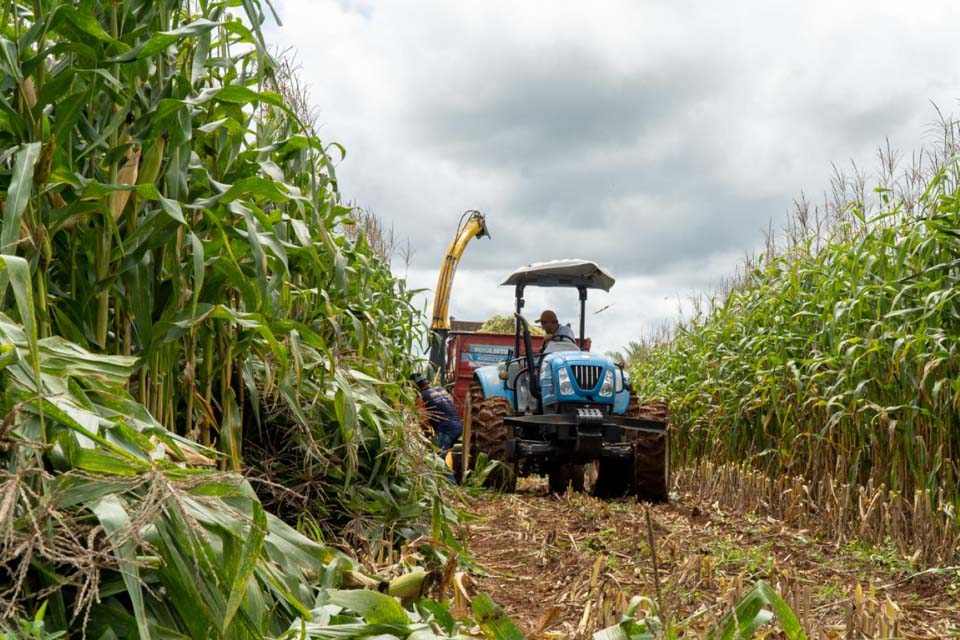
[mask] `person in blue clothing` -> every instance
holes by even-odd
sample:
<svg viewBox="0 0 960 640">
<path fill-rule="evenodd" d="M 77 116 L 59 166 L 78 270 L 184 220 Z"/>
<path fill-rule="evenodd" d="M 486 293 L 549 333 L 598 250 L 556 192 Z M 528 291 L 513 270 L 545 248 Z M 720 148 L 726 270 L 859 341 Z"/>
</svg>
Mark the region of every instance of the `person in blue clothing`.
<svg viewBox="0 0 960 640">
<path fill-rule="evenodd" d="M 418 387 L 428 421 L 434 433 L 432 442 L 439 450 L 439 454 L 443 459 L 463 433 L 463 427 L 462 421 L 456 410 L 452 396 L 447 391 L 440 387 L 431 387 L 427 379 L 420 374 L 416 373 L 410 377 Z"/>
</svg>

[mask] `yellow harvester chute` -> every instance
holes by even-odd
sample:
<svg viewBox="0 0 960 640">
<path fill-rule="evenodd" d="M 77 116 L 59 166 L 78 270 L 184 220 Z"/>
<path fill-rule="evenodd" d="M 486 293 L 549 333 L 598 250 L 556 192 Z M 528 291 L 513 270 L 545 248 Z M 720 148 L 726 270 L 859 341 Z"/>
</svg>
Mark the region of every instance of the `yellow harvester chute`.
<svg viewBox="0 0 960 640">
<path fill-rule="evenodd" d="M 455 235 L 446 251 L 436 286 L 430 330 L 431 330 L 430 361 L 435 371 L 442 371 L 444 363 L 444 346 L 447 335 L 451 328 L 448 315 L 450 297 L 456 268 L 467 245 L 475 237 L 490 237 L 485 222 L 485 216 L 477 210 L 467 210 L 462 216 Z"/>
</svg>

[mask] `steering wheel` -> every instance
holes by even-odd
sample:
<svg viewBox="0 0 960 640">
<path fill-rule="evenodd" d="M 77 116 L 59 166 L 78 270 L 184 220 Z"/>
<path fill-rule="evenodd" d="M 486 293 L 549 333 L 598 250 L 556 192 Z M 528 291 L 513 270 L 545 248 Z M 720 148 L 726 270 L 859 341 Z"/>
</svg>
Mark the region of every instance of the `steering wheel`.
<svg viewBox="0 0 960 640">
<path fill-rule="evenodd" d="M 567 335 L 554 334 L 550 339 L 547 339 L 543 342 L 539 353 L 542 354 L 546 353 L 548 347 L 551 342 L 561 342 L 565 341 L 570 343 L 579 349 L 579 345 L 575 339 Z"/>
<path fill-rule="evenodd" d="M 536 368 L 532 345 L 531 333 L 526 319 L 519 313 L 515 313 L 515 317 L 522 332 L 524 345 L 525 356 L 525 360 L 527 368 L 530 373 L 530 390 L 532 395 L 539 400 L 541 396 L 541 392 L 539 383 L 538 366 Z"/>
</svg>

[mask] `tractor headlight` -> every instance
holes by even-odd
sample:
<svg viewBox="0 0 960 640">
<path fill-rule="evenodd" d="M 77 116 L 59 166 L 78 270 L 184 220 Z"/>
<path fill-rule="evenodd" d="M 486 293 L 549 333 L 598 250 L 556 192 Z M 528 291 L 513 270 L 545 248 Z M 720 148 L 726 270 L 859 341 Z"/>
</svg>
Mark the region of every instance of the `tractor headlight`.
<svg viewBox="0 0 960 640">
<path fill-rule="evenodd" d="M 607 370 L 605 375 L 603 381 L 599 394 L 602 397 L 609 397 L 613 395 L 614 387 L 614 376 L 612 370 Z"/>
<path fill-rule="evenodd" d="M 567 369 L 561 366 L 558 370 L 559 391 L 561 395 L 573 395 L 574 391 Z"/>
</svg>

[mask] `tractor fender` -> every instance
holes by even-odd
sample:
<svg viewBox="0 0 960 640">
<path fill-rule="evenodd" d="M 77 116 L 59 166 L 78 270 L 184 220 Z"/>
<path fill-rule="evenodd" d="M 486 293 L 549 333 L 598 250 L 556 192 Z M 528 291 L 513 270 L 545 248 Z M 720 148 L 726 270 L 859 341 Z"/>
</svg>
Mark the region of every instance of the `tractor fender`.
<svg viewBox="0 0 960 640">
<path fill-rule="evenodd" d="M 485 398 L 502 397 L 508 400 L 512 406 L 513 400 L 513 391 L 506 389 L 502 381 L 499 376 L 499 368 L 495 366 L 487 366 L 476 369 L 474 373 L 474 379 L 481 385 L 483 392 Z"/>
<path fill-rule="evenodd" d="M 630 394 L 629 390 L 625 389 L 620 392 L 616 393 L 614 398 L 613 413 L 617 415 L 624 415 L 628 410 L 629 406 Z"/>
<path fill-rule="evenodd" d="M 629 408 L 630 395 L 632 390 L 632 386 L 629 373 L 620 368 L 619 374 L 622 375 L 622 390 L 616 393 L 614 400 L 613 413 L 617 415 L 622 415 L 626 414 Z"/>
</svg>

